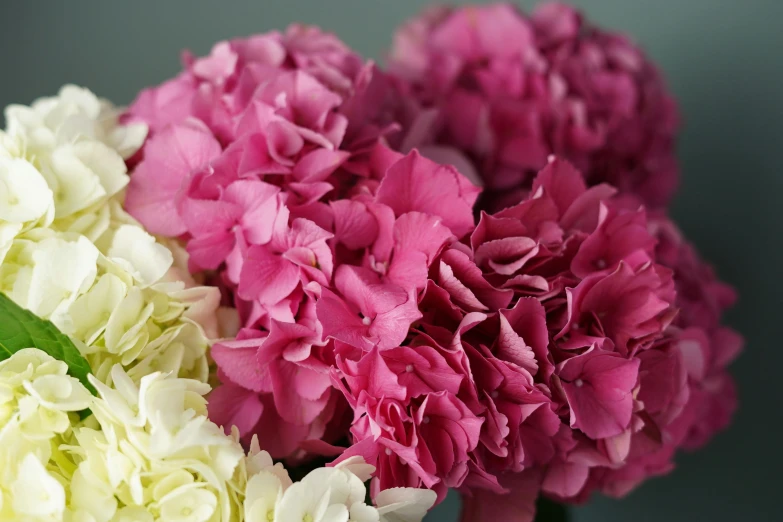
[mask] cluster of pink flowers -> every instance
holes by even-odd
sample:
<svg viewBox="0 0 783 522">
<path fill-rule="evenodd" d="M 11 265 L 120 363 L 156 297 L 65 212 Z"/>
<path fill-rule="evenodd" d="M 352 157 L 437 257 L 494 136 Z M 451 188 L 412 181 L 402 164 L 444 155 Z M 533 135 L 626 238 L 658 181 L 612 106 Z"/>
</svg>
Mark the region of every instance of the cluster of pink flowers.
<svg viewBox="0 0 783 522">
<path fill-rule="evenodd" d="M 229 427 L 235 424 L 248 436 L 257 431 L 263 446 L 275 456 L 294 454 L 301 441 L 325 437 L 331 419 L 340 418 L 346 406 L 333 388 L 328 369 L 335 363 L 316 315 L 315 299 L 344 273 L 338 266 L 342 262 L 327 242 L 342 231 L 347 245 L 365 247 L 354 228 L 358 202 L 373 197 L 385 172 L 368 172 L 371 165 L 383 170 L 395 159 L 376 149 L 381 136 L 394 128 L 385 117 L 385 101 L 390 90 L 381 72 L 349 50 L 338 39 L 313 27 L 291 26 L 284 34 L 270 33 L 216 44 L 207 58 L 185 57 L 186 70 L 175 79 L 141 93 L 126 117 L 148 122 L 152 135 L 143 148 L 127 192 L 126 207 L 152 233 L 185 240 L 191 272 L 209 272 L 213 283 L 223 288 L 226 302 L 238 310 L 241 327 L 235 341 L 215 347 L 212 353 L 225 386 L 214 391 L 210 403 L 215 418 Z M 460 232 L 471 225 L 471 201 L 463 204 L 465 216 Z M 252 396 L 243 401 L 235 395 L 236 382 Z M 379 253 L 378 264 L 387 263 L 390 251 Z M 390 181 L 385 191 L 400 189 Z"/>
<path fill-rule="evenodd" d="M 649 206 L 667 204 L 677 185 L 677 171 L 673 146 L 677 122 L 676 108 L 657 71 L 637 47 L 623 36 L 602 31 L 586 22 L 576 10 L 560 3 L 544 3 L 528 18 L 510 3 L 459 8 L 437 7 L 408 22 L 396 33 L 389 72 L 401 82 L 409 100 L 407 146 L 454 147 L 472 160 L 485 184 L 486 204 L 498 209 L 517 202 L 550 153 L 573 162 L 585 175 L 589 184 L 609 182 L 622 191 L 639 194 Z"/>
<path fill-rule="evenodd" d="M 540 491 L 559 500 L 580 501 L 595 489 L 621 496 L 649 476 L 669 471 L 677 448 L 698 446 L 729 421 L 736 400 L 726 367 L 742 345 L 740 337 L 720 325 L 720 316 L 734 296 L 699 259 L 662 210 L 645 211 L 644 204 L 667 199 L 648 189 L 670 182 L 672 109 L 651 67 L 623 40 L 584 28 L 575 13 L 558 5 L 543 8 L 529 21 L 504 6 L 430 14 L 405 28 L 395 51 L 395 72 L 431 70 L 433 85 L 411 84 L 411 91 L 350 51 L 334 36 L 303 27 L 217 44 L 207 58 L 186 57 L 183 74 L 141 94 L 125 117 L 148 122 L 152 134 L 136 158 L 125 207 L 153 233 L 181 240 L 189 252 L 189 268 L 223 290 L 224 304 L 237 310 L 239 325 L 210 351 L 221 383 L 210 396 L 210 417 L 227 428 L 237 426 L 246 441 L 255 435 L 275 457 L 301 461 L 316 453 L 342 460 L 358 454 L 376 467 L 372 492 L 404 486 L 465 492 L 467 520 L 493 520 L 496 513 L 529 513 Z M 481 190 L 462 174 L 478 174 L 490 189 L 506 190 L 517 199 L 498 212 L 474 214 Z M 443 157 L 441 144 L 455 145 L 465 157 L 445 166 L 406 148 L 417 140 L 436 157 Z M 440 133 L 424 137 L 432 130 L 418 101 L 437 104 Z M 549 154 L 553 151 L 572 160 L 588 174 Z M 501 203 L 487 198 L 484 209 Z"/>
</svg>

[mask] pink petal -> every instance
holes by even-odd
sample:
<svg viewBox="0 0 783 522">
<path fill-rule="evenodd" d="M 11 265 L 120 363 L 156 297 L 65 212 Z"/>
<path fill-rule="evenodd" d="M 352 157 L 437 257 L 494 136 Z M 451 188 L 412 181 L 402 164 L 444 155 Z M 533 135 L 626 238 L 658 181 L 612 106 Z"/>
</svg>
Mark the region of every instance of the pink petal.
<svg viewBox="0 0 783 522">
<path fill-rule="evenodd" d="M 441 217 L 445 226 L 449 227 L 456 236 L 460 237 L 472 230 L 474 224 L 472 208 L 480 190 L 452 167 L 440 166 L 422 157 L 415 151 L 390 167 L 379 188 L 376 198 L 377 202 L 385 204 L 392 208 L 397 216 L 413 211 L 423 212 Z"/>
<path fill-rule="evenodd" d="M 270 367 L 270 374 L 273 385 L 273 397 L 277 411 L 284 420 L 297 425 L 306 425 L 312 423 L 315 419 L 326 407 L 328 400 L 328 394 L 323 394 L 314 400 L 310 400 L 299 393 L 293 381 L 298 380 L 298 374 L 303 371 L 312 376 L 312 371 L 300 367 L 293 363 L 282 361 Z M 314 395 L 316 390 L 323 389 L 316 383 L 310 395 Z"/>
<path fill-rule="evenodd" d="M 579 429 L 592 439 L 600 439 L 620 434 L 628 427 L 631 419 L 633 400 L 631 392 L 638 379 L 639 359 L 628 360 L 611 353 L 599 353 L 594 350 L 568 360 L 563 364 L 560 374 L 563 381 L 562 385 L 571 409 L 571 426 Z"/>
<path fill-rule="evenodd" d="M 208 400 L 209 418 L 218 425 L 223 427 L 226 433 L 230 433 L 231 427 L 235 425 L 243 436 L 251 433 L 261 418 L 264 408 L 257 393 L 253 392 L 230 383 L 217 386 L 209 395 Z"/>
<path fill-rule="evenodd" d="M 368 350 L 372 348 L 373 344 L 369 337 L 368 326 L 364 324 L 356 312 L 350 310 L 343 299 L 334 293 L 324 290 L 321 297 L 318 301 L 316 307 L 318 319 L 322 324 L 325 337 L 335 338 L 353 346 Z"/>
<path fill-rule="evenodd" d="M 180 235 L 186 231 L 185 225 L 179 216 L 176 206 L 176 199 L 182 188 L 194 173 L 206 167 L 212 159 L 216 158 L 221 152 L 221 147 L 206 127 L 200 122 L 189 120 L 187 122 L 168 127 L 158 134 L 150 138 L 145 147 L 145 157 L 135 170 L 128 187 L 125 204 L 128 211 L 152 233 L 173 237 Z"/>
<path fill-rule="evenodd" d="M 395 249 L 399 252 L 417 251 L 425 254 L 428 266 L 452 236 L 451 231 L 441 223 L 441 218 L 420 212 L 409 212 L 401 216 L 395 221 L 393 230 Z"/>
<path fill-rule="evenodd" d="M 500 521 L 533 522 L 535 515 L 535 508 L 541 485 L 540 471 L 530 470 L 522 473 L 511 473 L 500 476 L 500 486 L 514 493 L 500 494 L 488 491 L 476 490 L 462 495 L 463 504 L 461 522 L 479 522 Z"/>
<path fill-rule="evenodd" d="M 281 256 L 273 253 L 265 246 L 254 246 L 249 249 L 240 274 L 238 293 L 243 299 L 256 300 L 263 304 L 276 304 L 292 293 L 300 281 L 299 268 L 295 265 Z"/>
<path fill-rule="evenodd" d="M 542 485 L 542 489 L 547 492 L 562 498 L 567 498 L 576 496 L 580 492 L 587 482 L 589 472 L 589 468 L 582 464 L 563 462 L 555 462 L 549 466 L 545 474 Z"/>
<path fill-rule="evenodd" d="M 270 391 L 270 384 L 268 370 L 257 363 L 257 355 L 259 348 L 263 343 L 263 339 L 250 339 L 243 341 L 234 340 L 215 344 L 211 350 L 211 356 L 219 366 L 221 371 L 236 384 L 255 392 Z"/>
<path fill-rule="evenodd" d="M 378 234 L 378 224 L 373 214 L 369 212 L 365 204 L 357 201 L 347 200 L 338 200 L 329 203 L 334 213 L 335 238 L 350 249 L 366 248 L 374 242 Z"/>
</svg>

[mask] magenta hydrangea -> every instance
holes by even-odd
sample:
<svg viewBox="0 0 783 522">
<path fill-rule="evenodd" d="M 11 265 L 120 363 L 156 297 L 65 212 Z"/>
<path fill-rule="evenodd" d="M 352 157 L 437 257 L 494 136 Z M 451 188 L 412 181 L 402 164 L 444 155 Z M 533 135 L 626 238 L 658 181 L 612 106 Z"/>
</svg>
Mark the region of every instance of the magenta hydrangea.
<svg viewBox="0 0 783 522">
<path fill-rule="evenodd" d="M 410 99 L 404 119 L 408 133 L 404 146 L 431 149 L 433 157 L 454 159 L 456 152 L 464 154 L 474 165 L 485 186 L 484 207 L 498 209 L 517 202 L 551 153 L 569 160 L 583 172 L 591 185 L 607 181 L 623 192 L 637 193 L 650 207 L 664 206 L 670 199 L 678 182 L 674 149 L 677 119 L 675 105 L 654 65 L 626 37 L 594 27 L 575 9 L 559 3 L 544 3 L 528 17 L 512 5 L 503 3 L 480 6 L 431 8 L 402 26 L 396 33 L 389 60 L 390 71 Z"/>
<path fill-rule="evenodd" d="M 330 35 L 296 25 L 287 31 L 216 44 L 207 58 L 185 58 L 186 70 L 175 79 L 142 93 L 125 117 L 147 121 L 152 132 L 134 166 L 125 204 L 130 212 L 155 234 L 179 239 L 188 250 L 190 270 L 223 290 L 223 305 L 237 312 L 234 330 L 211 349 L 220 383 L 209 398 L 210 417 L 225 427 L 237 426 L 245 442 L 255 435 L 273 456 L 300 462 L 316 454 L 342 460 L 358 454 L 376 467 L 371 492 L 397 487 L 430 488 L 442 498 L 450 487 L 465 493 L 465 520 L 493 520 L 503 513 L 529 521 L 538 494 L 576 503 L 597 490 L 621 496 L 647 477 L 669 471 L 677 448 L 698 446 L 729 421 L 734 405 L 732 382 L 724 369 L 740 348 L 740 337 L 720 325 L 720 314 L 734 299 L 660 211 L 646 212 L 642 201 L 592 177 L 587 181 L 571 163 L 550 156 L 513 203 L 494 213 L 473 213 L 481 191 L 471 180 L 470 162 L 439 150 L 460 167 L 440 164 L 414 150 L 405 153 L 394 117 L 405 116 L 406 100 L 390 79 Z"/>
</svg>

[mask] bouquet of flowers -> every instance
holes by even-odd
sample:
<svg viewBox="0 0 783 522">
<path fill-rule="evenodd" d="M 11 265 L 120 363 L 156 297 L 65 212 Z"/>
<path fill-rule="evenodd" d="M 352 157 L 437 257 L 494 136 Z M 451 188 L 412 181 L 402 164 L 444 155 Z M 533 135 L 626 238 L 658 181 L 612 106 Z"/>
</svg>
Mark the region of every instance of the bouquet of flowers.
<svg viewBox="0 0 783 522">
<path fill-rule="evenodd" d="M 730 421 L 737 400 L 727 367 L 741 349 L 742 337 L 721 324 L 721 313 L 735 301 L 732 289 L 719 281 L 666 214 L 676 184 L 676 109 L 655 68 L 629 40 L 594 27 L 568 6 L 547 3 L 530 15 L 501 5 L 430 9 L 397 31 L 387 71 L 355 54 L 336 37 L 308 25 L 219 43 L 204 57 L 184 56 L 184 70 L 177 77 L 142 92 L 125 111 L 83 89 L 66 85 L 56 97 L 6 109 L 6 131 L 0 134 L 0 477 L 0 519 L 25 521 L 146 522 L 416 522 L 452 488 L 461 491 L 464 521 L 534 520 L 539 496 L 560 504 L 583 502 L 595 491 L 621 497 L 650 477 L 670 472 L 677 450 L 699 447 Z"/>
</svg>

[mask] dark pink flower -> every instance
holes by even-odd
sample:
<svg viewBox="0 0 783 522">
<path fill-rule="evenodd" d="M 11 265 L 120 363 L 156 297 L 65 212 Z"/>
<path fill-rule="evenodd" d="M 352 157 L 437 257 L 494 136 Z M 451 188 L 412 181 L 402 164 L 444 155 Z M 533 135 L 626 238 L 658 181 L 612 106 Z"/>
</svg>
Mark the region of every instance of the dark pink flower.
<svg viewBox="0 0 783 522">
<path fill-rule="evenodd" d="M 424 486 L 438 491 L 442 498 L 447 488 L 460 486 L 468 474 L 469 454 L 478 444 L 482 420 L 474 415 L 466 405 L 452 394 L 442 391 L 426 395 L 409 406 L 395 400 L 370 396 L 365 391 L 359 394 L 355 411 L 361 415 L 355 420 L 351 431 L 356 441 L 353 447 L 344 453 L 342 458 L 358 454 L 377 467 L 377 475 L 373 485 L 375 491 L 401 486 L 418 487 Z"/>
<path fill-rule="evenodd" d="M 501 477 L 500 484 L 503 489 L 499 492 L 481 489 L 470 492 L 462 496 L 463 504 L 460 522 L 482 522 L 492 520 L 502 520 L 506 519 L 522 522 L 531 522 L 535 519 L 536 507 L 536 501 L 540 492 L 541 476 L 540 470 L 534 469 L 519 473 L 509 473 Z"/>
<path fill-rule="evenodd" d="M 405 122 L 409 135 L 408 146 L 452 147 L 470 157 L 488 190 L 483 204 L 495 209 L 515 203 L 529 186 L 536 171 L 544 166 L 548 155 L 555 154 L 573 162 L 592 184 L 608 181 L 623 191 L 639 194 L 649 205 L 658 206 L 667 204 L 677 184 L 677 168 L 673 149 L 678 120 L 674 103 L 654 65 L 627 38 L 603 31 L 588 22 L 574 8 L 558 3 L 543 4 L 528 17 L 510 4 L 431 9 L 404 24 L 395 35 L 390 68 L 408 96 L 415 100 L 419 110 L 408 108 Z"/>
<path fill-rule="evenodd" d="M 358 348 L 368 350 L 376 346 L 381 349 L 397 347 L 404 340 L 412 323 L 422 316 L 413 296 L 402 287 L 389 283 L 383 283 L 378 275 L 366 269 L 344 265 L 339 267 L 335 275 L 335 287 L 339 294 L 324 289 L 317 305 L 318 318 L 323 326 L 324 335 L 342 341 Z"/>
<path fill-rule="evenodd" d="M 615 270 L 609 274 L 597 273 L 583 280 L 572 290 L 567 290 L 568 306 L 567 323 L 557 337 L 573 344 L 576 336 L 592 336 L 605 337 L 612 341 L 615 349 L 624 355 L 634 353 L 658 338 L 675 315 L 670 301 L 672 292 L 667 286 L 670 282 L 668 270 L 648 263 L 636 270 L 621 261 Z"/>
<path fill-rule="evenodd" d="M 558 367 L 557 374 L 570 408 L 570 425 L 579 429 L 592 439 L 601 439 L 618 435 L 630 426 L 633 407 L 632 392 L 638 381 L 639 360 L 635 359 L 628 360 L 618 354 L 593 348 L 584 353 L 566 360 Z"/>
</svg>

